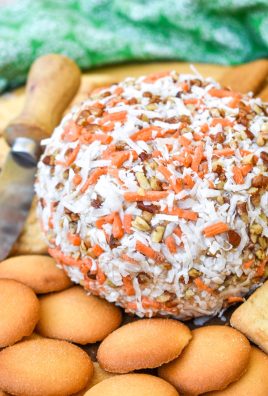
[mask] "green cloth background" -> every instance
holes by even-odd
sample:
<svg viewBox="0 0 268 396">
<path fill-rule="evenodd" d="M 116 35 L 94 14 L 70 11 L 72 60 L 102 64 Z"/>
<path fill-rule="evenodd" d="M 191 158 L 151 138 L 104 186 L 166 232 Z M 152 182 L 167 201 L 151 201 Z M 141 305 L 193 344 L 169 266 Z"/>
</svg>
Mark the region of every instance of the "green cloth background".
<svg viewBox="0 0 268 396">
<path fill-rule="evenodd" d="M 63 53 L 75 59 L 82 68 L 86 69 L 99 65 L 135 60 L 162 60 L 166 59 L 229 64 L 235 64 L 263 57 L 268 57 L 268 0 L 67 0 L 17 0 L 9 5 L 0 7 L 0 90 L 14 87 L 24 82 L 31 63 L 39 55 L 51 52 Z"/>
</svg>

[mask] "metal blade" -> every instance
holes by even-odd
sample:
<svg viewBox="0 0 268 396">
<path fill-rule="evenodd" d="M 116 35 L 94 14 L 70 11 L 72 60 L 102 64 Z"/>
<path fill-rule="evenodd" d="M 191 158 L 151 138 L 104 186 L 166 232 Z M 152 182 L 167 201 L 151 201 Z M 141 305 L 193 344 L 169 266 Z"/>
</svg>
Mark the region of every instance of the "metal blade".
<svg viewBox="0 0 268 396">
<path fill-rule="evenodd" d="M 10 152 L 0 174 L 0 260 L 5 259 L 9 253 L 14 243 L 22 230 L 26 218 L 29 211 L 34 193 L 34 181 L 36 169 L 35 166 L 28 168 L 17 163 Z"/>
</svg>

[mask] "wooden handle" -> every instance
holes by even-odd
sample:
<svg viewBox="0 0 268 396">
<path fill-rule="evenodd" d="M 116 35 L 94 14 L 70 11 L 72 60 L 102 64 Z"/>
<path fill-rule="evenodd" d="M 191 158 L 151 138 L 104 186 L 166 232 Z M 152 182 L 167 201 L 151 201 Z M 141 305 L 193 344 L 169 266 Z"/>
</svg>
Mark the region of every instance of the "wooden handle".
<svg viewBox="0 0 268 396">
<path fill-rule="evenodd" d="M 24 106 L 20 115 L 11 122 L 5 131 L 5 137 L 8 143 L 12 145 L 17 137 L 26 137 L 34 139 L 38 144 L 43 139 L 49 136 L 60 121 L 64 111 L 76 93 L 79 87 L 81 78 L 81 73 L 77 65 L 70 59 L 62 55 L 50 54 L 38 58 L 33 64 L 29 72 L 26 89 L 26 97 Z"/>
<path fill-rule="evenodd" d="M 251 90 L 256 95 L 260 90 L 264 84 L 268 74 L 268 60 L 264 59 L 255 61 L 232 68 L 230 71 L 226 72 L 220 82 L 224 86 L 228 87 L 235 91 L 243 93 L 247 93 Z"/>
</svg>

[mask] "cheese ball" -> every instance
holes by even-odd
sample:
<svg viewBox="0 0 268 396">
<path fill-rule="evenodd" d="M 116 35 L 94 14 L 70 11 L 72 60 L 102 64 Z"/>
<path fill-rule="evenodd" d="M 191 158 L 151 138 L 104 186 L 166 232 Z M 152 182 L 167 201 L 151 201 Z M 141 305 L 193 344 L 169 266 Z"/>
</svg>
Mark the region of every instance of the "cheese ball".
<svg viewBox="0 0 268 396">
<path fill-rule="evenodd" d="M 185 320 L 194 317 L 217 314 L 233 303 L 241 301 L 248 292 L 263 282 L 266 273 L 268 234 L 267 218 L 268 214 L 268 151 L 267 147 L 268 131 L 267 105 L 249 95 L 243 95 L 222 87 L 210 78 L 205 79 L 198 75 L 185 75 L 170 71 L 137 78 L 129 78 L 118 84 L 92 92 L 90 98 L 67 114 L 50 138 L 44 141 L 45 149 L 38 166 L 36 189 L 39 201 L 39 215 L 49 248 L 50 253 L 65 270 L 73 281 L 82 285 L 89 291 L 106 299 L 141 317 L 170 316 Z"/>
</svg>

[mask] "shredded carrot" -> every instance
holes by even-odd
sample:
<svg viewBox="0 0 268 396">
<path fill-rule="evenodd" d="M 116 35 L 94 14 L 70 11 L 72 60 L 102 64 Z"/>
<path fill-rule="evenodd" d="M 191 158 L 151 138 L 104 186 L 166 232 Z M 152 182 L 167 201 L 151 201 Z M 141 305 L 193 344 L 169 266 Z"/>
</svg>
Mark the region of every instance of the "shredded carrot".
<svg viewBox="0 0 268 396">
<path fill-rule="evenodd" d="M 89 144 L 95 141 L 99 141 L 103 144 L 110 144 L 113 139 L 112 138 L 110 135 L 103 134 L 99 134 L 85 133 L 86 134 L 82 134 L 79 139 L 82 143 Z"/>
<path fill-rule="evenodd" d="M 165 240 L 165 243 L 168 248 L 171 254 L 172 253 L 176 253 L 177 249 L 176 243 L 172 235 L 168 236 Z"/>
<path fill-rule="evenodd" d="M 118 86 L 119 87 L 116 87 L 115 91 L 114 89 L 114 94 L 117 95 L 121 95 L 119 94 L 123 93 L 123 88 Z"/>
<path fill-rule="evenodd" d="M 183 101 L 185 105 L 190 104 L 195 104 L 199 103 L 199 99 L 195 98 L 187 98 L 189 99 L 184 99 Z"/>
<path fill-rule="evenodd" d="M 198 289 L 202 291 L 205 291 L 211 294 L 214 293 L 214 290 L 206 285 L 202 280 L 200 277 L 194 279 L 194 282 Z"/>
<path fill-rule="evenodd" d="M 129 276 L 122 277 L 122 279 L 125 291 L 127 295 L 127 296 L 131 296 L 135 295 L 135 289 L 134 289 L 131 277 L 128 275 Z"/>
<path fill-rule="evenodd" d="M 49 248 L 48 251 L 51 256 L 57 261 L 65 265 L 68 265 L 77 267 L 81 267 L 82 265 L 86 265 L 90 268 L 91 268 L 92 262 L 92 260 L 88 258 L 78 259 L 74 259 L 73 257 L 65 255 L 59 248 Z"/>
<path fill-rule="evenodd" d="M 97 257 L 98 257 L 105 251 L 97 244 L 93 246 L 92 249 L 92 253 Z"/>
<path fill-rule="evenodd" d="M 179 237 L 180 239 L 182 235 L 182 233 L 181 228 L 178 226 L 173 230 L 173 233 Z"/>
<path fill-rule="evenodd" d="M 184 92 L 188 92 L 189 90 L 189 86 L 186 82 L 182 82 L 181 85 L 182 89 Z"/>
<path fill-rule="evenodd" d="M 127 234 L 131 234 L 132 232 L 131 228 L 131 224 L 133 216 L 130 214 L 125 214 L 124 217 L 123 221 L 123 225 L 124 229 Z"/>
<path fill-rule="evenodd" d="M 145 191 L 143 195 L 133 192 L 126 192 L 124 195 L 125 200 L 129 202 L 148 201 L 158 201 L 167 197 L 169 193 L 168 191 L 155 191 L 151 190 L 153 191 Z"/>
<path fill-rule="evenodd" d="M 163 165 L 159 165 L 157 169 L 166 179 L 170 184 L 175 192 L 177 193 L 181 191 L 182 189 L 182 183 L 180 179 L 178 179 L 174 181 L 172 179 L 172 173 Z"/>
<path fill-rule="evenodd" d="M 200 131 L 204 133 L 208 132 L 209 128 L 208 124 L 206 123 L 202 125 L 200 129 L 202 130 Z"/>
<path fill-rule="evenodd" d="M 105 89 L 109 89 L 111 87 L 107 85 L 108 86 L 105 86 L 97 87 L 90 92 L 90 95 L 95 95 L 99 93 L 103 90 Z"/>
<path fill-rule="evenodd" d="M 80 184 L 82 180 L 82 179 L 81 175 L 77 174 L 75 174 L 72 180 L 73 184 L 76 186 Z"/>
<path fill-rule="evenodd" d="M 194 140 L 197 141 L 201 141 L 203 138 L 204 137 L 200 134 L 196 134 L 198 133 L 194 132 L 193 135 Z"/>
<path fill-rule="evenodd" d="M 75 160 L 77 156 L 80 149 L 80 144 L 78 144 L 68 156 L 68 157 L 65 162 L 66 166 L 70 166 Z"/>
<path fill-rule="evenodd" d="M 204 228 L 203 231 L 204 235 L 207 237 L 211 237 L 225 232 L 229 230 L 229 226 L 225 223 L 220 221 L 220 222 L 213 224 Z"/>
<path fill-rule="evenodd" d="M 244 184 L 244 178 L 242 172 L 240 168 L 236 166 L 233 166 L 233 178 L 236 184 Z"/>
<path fill-rule="evenodd" d="M 85 183 L 82 187 L 80 191 L 82 192 L 80 193 L 84 193 L 90 185 L 95 184 L 96 184 L 100 176 L 107 174 L 107 170 L 108 171 L 106 167 L 102 167 L 104 168 L 98 168 L 94 169 L 89 177 Z"/>
<path fill-rule="evenodd" d="M 193 171 L 198 172 L 198 169 L 203 157 L 203 145 L 201 144 L 195 148 L 194 155 L 193 155 L 191 167 Z"/>
<path fill-rule="evenodd" d="M 122 253 L 121 256 L 121 258 L 122 260 L 130 262 L 132 264 L 139 265 L 140 267 L 140 262 L 136 260 L 131 257 L 130 257 L 126 254 Z"/>
<path fill-rule="evenodd" d="M 156 132 L 156 134 L 161 131 L 161 128 L 156 126 L 149 126 L 151 127 L 144 128 L 131 135 L 131 139 L 134 141 L 140 140 L 147 141 L 152 140 L 154 132 Z"/>
<path fill-rule="evenodd" d="M 247 165 L 243 165 L 241 168 L 241 171 L 243 176 L 246 177 L 249 172 L 253 169 L 253 165 L 249 164 L 245 164 Z"/>
<path fill-rule="evenodd" d="M 64 131 L 61 137 L 63 141 L 72 142 L 76 141 L 78 139 L 82 129 L 83 128 L 79 126 L 72 120 L 70 120 L 65 126 Z"/>
<path fill-rule="evenodd" d="M 262 261 L 258 266 L 256 270 L 255 275 L 257 277 L 261 277 L 265 274 L 265 270 L 266 264 L 268 259 L 266 259 Z"/>
<path fill-rule="evenodd" d="M 156 72 L 149 75 L 144 78 L 143 82 L 148 83 L 152 83 L 158 80 L 159 79 L 167 76 L 170 75 L 170 71 L 162 71 L 160 72 Z"/>
<path fill-rule="evenodd" d="M 152 259 L 158 262 L 162 262 L 164 261 L 164 257 L 161 253 L 157 252 L 150 247 L 137 240 L 136 243 L 136 250 L 141 253 L 147 257 Z"/>
<path fill-rule="evenodd" d="M 231 91 L 223 89 L 212 88 L 207 92 L 212 96 L 220 98 L 231 97 L 237 98 L 242 96 L 236 92 Z"/>
<path fill-rule="evenodd" d="M 179 135 L 178 141 L 181 146 L 185 146 L 186 147 L 191 144 L 191 141 L 182 135 L 180 137 Z"/>
<path fill-rule="evenodd" d="M 242 302 L 246 300 L 242 297 L 236 296 L 229 296 L 227 299 L 227 303 L 231 304 L 233 303 Z"/>
<path fill-rule="evenodd" d="M 111 121 L 107 123 L 106 124 L 101 126 L 102 131 L 105 132 L 109 132 L 113 131 L 115 126 L 114 122 L 111 122 Z"/>
<path fill-rule="evenodd" d="M 245 269 L 249 269 L 254 263 L 254 259 L 248 261 L 244 263 L 243 264 L 243 268 Z"/>
<path fill-rule="evenodd" d="M 102 270 L 101 270 L 99 266 L 98 265 L 97 271 L 96 278 L 100 285 L 102 285 L 106 280 L 106 276 Z"/>
<path fill-rule="evenodd" d="M 213 155 L 215 156 L 222 157 L 220 156 L 227 157 L 232 156 L 234 153 L 234 149 L 228 148 L 223 148 L 225 149 L 217 150 L 213 150 Z"/>
<path fill-rule="evenodd" d="M 108 175 L 109 175 L 117 179 L 117 180 L 120 185 L 124 185 L 123 181 L 120 179 L 119 174 L 119 170 L 116 168 L 108 168 Z"/>
<path fill-rule="evenodd" d="M 111 160 L 112 165 L 117 167 L 118 168 L 122 166 L 124 162 L 128 160 L 131 156 L 132 155 L 134 160 L 136 160 L 138 156 L 136 152 L 136 151 L 133 150 L 129 151 L 126 150 L 122 151 L 117 151 L 113 152 L 110 154 Z"/>
<path fill-rule="evenodd" d="M 125 311 L 127 312 L 131 311 L 135 310 L 133 311 L 137 310 L 137 303 L 134 301 L 130 301 L 132 302 L 127 302 L 126 307 L 127 310 Z"/>
<path fill-rule="evenodd" d="M 111 214 L 106 216 L 104 216 L 96 220 L 95 224 L 98 229 L 101 229 L 103 225 L 107 223 L 112 224 L 113 222 L 114 217 L 114 213 Z"/>
<path fill-rule="evenodd" d="M 229 107 L 231 108 L 235 108 L 239 107 L 240 99 L 239 99 L 235 97 L 235 98 L 232 99 L 228 104 Z"/>
<path fill-rule="evenodd" d="M 183 181 L 185 186 L 191 188 L 195 185 L 195 183 L 192 177 L 188 174 L 184 176 Z"/>
<path fill-rule="evenodd" d="M 158 150 L 154 150 L 151 154 L 153 158 L 155 158 L 162 157 L 162 153 Z"/>
<path fill-rule="evenodd" d="M 112 234 L 114 237 L 115 238 L 119 239 L 123 237 L 124 233 L 122 222 L 118 212 L 114 213 L 114 216 L 112 230 Z"/>
<path fill-rule="evenodd" d="M 81 239 L 79 235 L 77 234 L 73 234 L 69 232 L 67 234 L 67 238 L 70 243 L 75 246 L 79 246 L 81 242 Z"/>
<path fill-rule="evenodd" d="M 211 126 L 217 126 L 215 125 L 220 124 L 224 127 L 228 126 L 232 126 L 233 124 L 233 122 L 228 119 L 222 118 L 213 118 L 211 122 Z"/>
<path fill-rule="evenodd" d="M 174 208 L 170 210 L 166 209 L 161 213 L 163 213 L 171 215 L 178 216 L 179 218 L 183 218 L 187 220 L 197 221 L 198 215 L 196 212 L 189 210 L 182 209 L 177 207 L 174 207 Z"/>
<path fill-rule="evenodd" d="M 119 112 L 109 113 L 103 116 L 99 123 L 101 124 L 99 125 L 103 125 L 108 122 L 116 122 L 121 121 L 121 122 L 125 121 L 127 114 L 127 112 L 125 111 L 121 111 Z"/>
<path fill-rule="evenodd" d="M 142 296 L 142 304 L 144 308 L 160 309 L 159 308 L 161 307 L 161 303 L 158 302 L 154 300 L 144 296 L 143 298 Z"/>
</svg>

